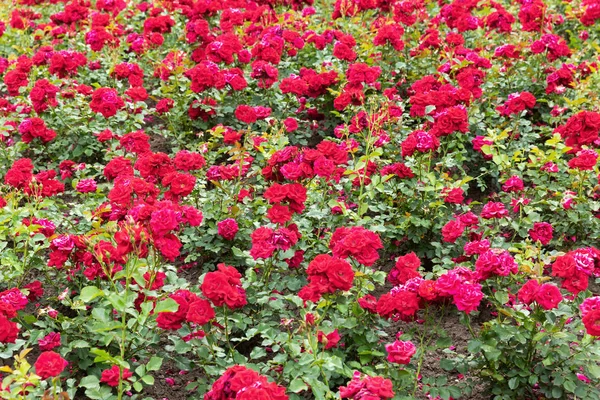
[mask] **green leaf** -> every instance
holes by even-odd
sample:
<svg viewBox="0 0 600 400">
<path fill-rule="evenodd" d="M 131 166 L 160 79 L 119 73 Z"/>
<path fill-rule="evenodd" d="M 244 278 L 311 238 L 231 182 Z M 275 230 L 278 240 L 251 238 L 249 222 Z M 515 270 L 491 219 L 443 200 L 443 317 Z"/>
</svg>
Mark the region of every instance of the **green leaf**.
<svg viewBox="0 0 600 400">
<path fill-rule="evenodd" d="M 86 389 L 85 393 L 87 397 L 93 400 L 104 400 L 112 398 L 111 396 L 112 392 L 111 388 L 107 386 L 103 386 L 99 388 Z"/>
<path fill-rule="evenodd" d="M 158 357 L 151 357 L 146 366 L 146 370 L 149 371 L 155 371 L 159 370 L 162 364 L 163 360 L 162 358 Z"/>
<path fill-rule="evenodd" d="M 303 391 L 308 390 L 308 386 L 305 383 L 305 382 L 298 378 L 292 380 L 288 386 L 288 390 L 294 393 L 298 393 Z"/>
<path fill-rule="evenodd" d="M 518 386 L 519 382 L 519 381 L 518 377 L 513 377 L 508 381 L 508 385 L 511 390 L 513 390 Z"/>
<path fill-rule="evenodd" d="M 467 349 L 470 353 L 476 353 L 480 351 L 482 344 L 482 342 L 478 340 L 472 340 L 468 342 Z"/>
<path fill-rule="evenodd" d="M 577 386 L 572 380 L 566 380 L 563 385 L 564 389 L 568 392 L 573 393 L 575 390 Z"/>
<path fill-rule="evenodd" d="M 451 371 L 455 369 L 454 362 L 453 363 L 452 360 L 444 358 L 440 360 L 440 367 L 445 370 L 447 371 Z"/>
<path fill-rule="evenodd" d="M 88 303 L 89 302 L 95 298 L 104 295 L 103 291 L 94 286 L 87 286 L 82 289 L 79 297 L 84 303 Z"/>
<path fill-rule="evenodd" d="M 503 305 L 507 303 L 509 299 L 508 293 L 505 291 L 500 291 L 500 290 L 494 293 L 494 295 L 495 299 L 501 304 Z"/>
<path fill-rule="evenodd" d="M 315 399 L 326 399 L 325 394 L 329 391 L 327 387 L 324 383 L 319 380 L 315 379 L 317 378 L 308 377 L 306 380 L 307 382 L 310 386 L 313 393 Z"/>
<path fill-rule="evenodd" d="M 558 387 L 554 387 L 552 390 L 552 397 L 555 398 L 559 399 L 562 398 L 563 394 L 563 392 L 562 388 Z"/>
<path fill-rule="evenodd" d="M 70 344 L 72 348 L 88 348 L 90 347 L 88 342 L 83 340 L 78 340 L 71 342 L 71 344 Z"/>
<path fill-rule="evenodd" d="M 154 381 L 154 377 L 150 375 L 146 375 L 142 377 L 141 376 L 141 380 L 145 383 L 149 385 L 153 385 L 155 380 Z"/>
<path fill-rule="evenodd" d="M 263 357 L 267 354 L 265 349 L 261 347 L 256 347 L 251 351 L 250 356 L 251 360 L 255 360 Z"/>
<path fill-rule="evenodd" d="M 99 380 L 96 376 L 90 375 L 81 379 L 79 386 L 88 389 L 99 388 L 100 384 Z"/>
<path fill-rule="evenodd" d="M 179 304 L 174 300 L 170 298 L 165 299 L 165 300 L 158 302 L 155 309 L 155 313 L 166 312 L 175 312 L 179 309 Z"/>
</svg>

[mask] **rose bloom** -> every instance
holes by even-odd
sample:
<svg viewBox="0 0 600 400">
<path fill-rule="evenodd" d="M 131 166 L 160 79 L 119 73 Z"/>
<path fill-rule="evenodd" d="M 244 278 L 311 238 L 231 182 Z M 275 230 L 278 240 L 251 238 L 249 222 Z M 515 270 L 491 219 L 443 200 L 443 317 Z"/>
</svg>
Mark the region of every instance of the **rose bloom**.
<svg viewBox="0 0 600 400">
<path fill-rule="evenodd" d="M 36 370 L 36 374 L 40 376 L 42 379 L 46 379 L 50 377 L 55 377 L 59 375 L 65 368 L 68 364 L 68 362 L 62 358 L 59 354 L 52 351 L 47 351 L 42 353 L 41 353 L 34 365 Z"/>
<path fill-rule="evenodd" d="M 81 193 L 86 193 L 95 192 L 97 188 L 97 185 L 94 179 L 90 178 L 86 178 L 88 179 L 82 179 L 78 182 L 76 186 L 76 190 Z"/>
<path fill-rule="evenodd" d="M 17 324 L 11 321 L 6 317 L 4 313 L 0 312 L 0 343 L 15 343 L 18 336 L 19 330 Z M 14 314 L 14 309 L 12 311 Z M 13 317 L 17 315 L 13 315 Z"/>
<path fill-rule="evenodd" d="M 325 349 L 336 348 L 341 338 L 337 329 L 334 330 L 334 331 L 328 334 L 326 334 L 322 331 L 318 331 L 317 338 L 318 342 L 321 343 L 325 344 Z"/>
<path fill-rule="evenodd" d="M 542 245 L 546 245 L 552 240 L 553 236 L 553 229 L 552 225 L 546 222 L 539 222 L 534 224 L 533 228 L 529 230 L 529 234 L 533 241 L 537 241 L 539 240 Z"/>
<path fill-rule="evenodd" d="M 500 218 L 508 216 L 508 212 L 505 208 L 504 204 L 500 202 L 487 202 L 484 206 L 481 212 L 481 217 L 487 219 Z"/>
<path fill-rule="evenodd" d="M 584 316 L 582 320 L 588 334 L 594 336 L 600 336 L 600 310 L 596 309 L 589 312 Z"/>
<path fill-rule="evenodd" d="M 289 117 L 283 121 L 285 128 L 287 132 L 292 132 L 298 129 L 298 123 L 295 118 Z"/>
<path fill-rule="evenodd" d="M 583 150 L 578 152 L 576 157 L 572 159 L 568 162 L 569 167 L 573 169 L 586 170 L 592 170 L 597 163 L 598 159 L 598 154 L 593 150 Z"/>
<path fill-rule="evenodd" d="M 481 290 L 481 285 L 477 284 L 461 284 L 457 293 L 453 295 L 453 299 L 455 304 L 459 310 L 463 311 L 467 314 L 473 311 L 477 310 L 481 301 L 484 295 Z"/>
<path fill-rule="evenodd" d="M 416 352 L 416 346 L 412 342 L 408 341 L 399 341 L 397 340 L 393 343 L 387 344 L 385 348 L 388 354 L 387 359 L 389 362 L 401 364 L 406 364 L 410 363 L 411 358 Z"/>
<path fill-rule="evenodd" d="M 60 333 L 52 332 L 40 339 L 38 339 L 38 344 L 39 346 L 42 351 L 49 351 L 61 345 L 61 338 Z"/>
<path fill-rule="evenodd" d="M 463 233 L 466 227 L 458 220 L 452 220 L 446 223 L 442 229 L 442 234 L 444 242 L 454 243 Z"/>
<path fill-rule="evenodd" d="M 118 386 L 119 382 L 119 377 L 120 371 L 118 365 L 114 365 L 109 369 L 107 369 L 102 372 L 100 381 L 112 387 Z M 124 368 L 122 372 L 122 380 L 126 380 L 134 375 L 128 369 Z"/>
<path fill-rule="evenodd" d="M 556 308 L 562 299 L 562 296 L 559 289 L 555 286 L 551 284 L 542 284 L 539 289 L 535 296 L 535 300 L 542 308 L 546 310 L 550 310 Z"/>
<path fill-rule="evenodd" d="M 600 296 L 593 296 L 595 297 L 591 297 L 587 298 L 581 303 L 580 308 L 582 315 L 584 316 L 589 312 L 593 311 L 594 310 L 600 310 Z"/>
<path fill-rule="evenodd" d="M 504 192 L 518 192 L 524 190 L 524 184 L 521 178 L 515 175 L 511 177 L 504 183 L 504 184 L 502 188 Z"/>
<path fill-rule="evenodd" d="M 217 223 L 218 234 L 226 240 L 233 240 L 235 237 L 239 229 L 238 225 L 235 219 L 229 218 L 224 220 Z"/>
<path fill-rule="evenodd" d="M 534 301 L 537 294 L 540 288 L 538 281 L 533 279 L 525 283 L 517 293 L 517 298 L 522 302 L 528 305 Z"/>
</svg>

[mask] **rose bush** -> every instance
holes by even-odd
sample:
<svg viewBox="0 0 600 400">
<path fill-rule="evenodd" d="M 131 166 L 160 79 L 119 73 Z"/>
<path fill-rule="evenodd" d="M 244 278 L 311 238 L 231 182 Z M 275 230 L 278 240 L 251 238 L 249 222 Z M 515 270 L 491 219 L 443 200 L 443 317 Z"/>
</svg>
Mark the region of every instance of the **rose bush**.
<svg viewBox="0 0 600 400">
<path fill-rule="evenodd" d="M 365 399 L 452 398 L 468 396 L 474 386 L 494 399 L 600 398 L 600 292 L 600 201 L 598 77 L 598 4 L 594 1 L 374 1 L 340 0 L 316 3 L 310 0 L 153 1 L 15 0 L 0 6 L 0 349 L 1 398 L 148 399 L 156 397 L 153 387 L 176 384 L 173 376 L 189 376 L 180 388 L 188 398 L 266 399 L 339 398 Z M 454 343 L 444 324 L 457 318 L 469 344 Z M 444 375 L 423 367 L 431 359 L 440 364 Z"/>
</svg>

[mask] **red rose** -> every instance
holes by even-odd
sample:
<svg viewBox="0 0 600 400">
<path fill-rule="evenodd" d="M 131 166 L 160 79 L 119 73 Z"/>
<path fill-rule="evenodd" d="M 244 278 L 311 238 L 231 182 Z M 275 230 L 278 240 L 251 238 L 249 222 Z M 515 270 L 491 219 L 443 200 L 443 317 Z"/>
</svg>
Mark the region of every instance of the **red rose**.
<svg viewBox="0 0 600 400">
<path fill-rule="evenodd" d="M 444 202 L 452 204 L 462 204 L 464 200 L 464 191 L 460 188 L 454 188 L 445 191 L 445 195 Z"/>
<path fill-rule="evenodd" d="M 50 377 L 55 377 L 59 375 L 65 368 L 69 363 L 61 357 L 58 353 L 51 351 L 47 351 L 42 353 L 41 353 L 34 365 L 36 370 L 36 374 L 40 376 L 42 379 L 46 379 Z"/>
<path fill-rule="evenodd" d="M 173 161 L 176 169 L 184 171 L 189 171 L 198 170 L 202 168 L 207 164 L 204 158 L 201 154 L 187 151 L 188 150 L 180 150 L 175 156 Z"/>
<path fill-rule="evenodd" d="M 392 363 L 405 364 L 409 364 L 412 357 L 416 352 L 416 346 L 412 342 L 408 341 L 399 341 L 397 340 L 393 343 L 387 344 L 385 348 L 388 354 L 387 356 L 387 360 Z"/>
<path fill-rule="evenodd" d="M 539 240 L 542 245 L 546 245 L 552 240 L 553 236 L 553 228 L 551 224 L 544 222 L 539 222 L 534 224 L 533 228 L 529 230 L 529 234 L 533 241 L 537 241 Z"/>
<path fill-rule="evenodd" d="M 319 343 L 324 343 L 325 345 L 325 349 L 336 348 L 340 340 L 341 339 L 337 329 L 334 330 L 334 331 L 328 334 L 324 334 L 324 332 L 318 330 L 317 339 Z"/>
<path fill-rule="evenodd" d="M 112 387 L 115 387 L 119 385 L 119 376 L 122 375 L 122 380 L 127 380 L 134 375 L 127 369 L 123 368 L 121 375 L 120 366 L 114 365 L 109 369 L 107 369 L 102 372 L 100 381 Z"/>
<path fill-rule="evenodd" d="M 462 284 L 457 292 L 453 297 L 454 302 L 458 309 L 468 314 L 472 311 L 476 311 L 483 297 L 483 294 L 481 290 L 481 285 L 477 284 Z"/>
<path fill-rule="evenodd" d="M 29 290 L 29 294 L 27 296 L 28 300 L 34 302 L 32 301 L 36 301 L 42 297 L 44 293 L 44 289 L 42 288 L 42 284 L 40 281 L 36 280 L 24 286 L 25 289 Z"/>
<path fill-rule="evenodd" d="M 287 118 L 283 121 L 285 128 L 287 132 L 292 132 L 298 129 L 298 123 L 295 118 L 290 117 L 288 118 Z"/>
<path fill-rule="evenodd" d="M 587 274 L 583 271 L 577 270 L 574 275 L 570 276 L 562 282 L 562 287 L 575 295 L 576 295 L 583 291 L 587 289 L 589 283 L 589 279 Z"/>
<path fill-rule="evenodd" d="M 557 257 L 555 261 L 552 265 L 552 276 L 564 278 L 568 278 L 574 274 L 576 270 L 576 263 L 574 258 L 569 254 L 565 254 L 565 255 Z"/>
<path fill-rule="evenodd" d="M 95 192 L 97 188 L 97 184 L 93 178 L 89 178 L 87 179 L 83 179 L 78 182 L 76 186 L 76 190 L 81 193 L 88 193 Z"/>
<path fill-rule="evenodd" d="M 5 313 L 0 313 L 0 343 L 15 343 L 18 336 L 19 330 L 16 323 L 12 322 L 6 317 Z"/>
<path fill-rule="evenodd" d="M 238 225 L 235 219 L 229 218 L 224 220 L 217 223 L 218 233 L 221 236 L 226 240 L 234 240 L 235 237 L 239 229 Z"/>
<path fill-rule="evenodd" d="M 600 336 L 600 310 L 596 309 L 588 312 L 583 318 L 582 320 L 588 334 L 594 336 Z"/>
<path fill-rule="evenodd" d="M 238 105 L 238 106 L 235 111 L 235 115 L 237 119 L 245 123 L 250 124 L 257 121 L 257 116 L 255 111 L 253 107 L 246 105 Z"/>
<path fill-rule="evenodd" d="M 169 98 L 164 98 L 166 99 L 162 99 L 156 104 L 155 108 L 157 113 L 162 114 L 169 112 L 170 110 L 174 105 L 174 100 L 173 100 Z"/>
<path fill-rule="evenodd" d="M 189 304 L 188 311 L 186 315 L 186 321 L 194 323 L 201 325 L 205 324 L 211 320 L 215 317 L 215 313 L 213 309 L 208 301 L 203 299 L 199 299 Z"/>
<path fill-rule="evenodd" d="M 345 258 L 352 256 L 360 263 L 367 266 L 373 265 L 379 258 L 378 249 L 384 248 L 378 235 L 360 226 L 348 228 L 344 227 L 336 229 L 330 241 L 329 246 L 332 251 L 334 256 L 340 258 Z"/>
<path fill-rule="evenodd" d="M 568 162 L 569 167 L 573 169 L 586 170 L 592 170 L 597 163 L 598 159 L 598 154 L 593 150 L 583 150 L 578 152 L 576 157 L 572 159 Z"/>
<path fill-rule="evenodd" d="M 235 268 L 224 264 L 218 264 L 218 271 L 207 273 L 201 286 L 202 293 L 216 306 L 222 306 L 225 304 L 232 309 L 242 307 L 247 304 L 245 291 L 241 286 L 241 276 Z"/>
<path fill-rule="evenodd" d="M 177 217 L 177 213 L 171 209 L 166 208 L 159 210 L 155 211 L 151 214 L 150 225 L 152 232 L 156 235 L 164 235 L 175 229 L 179 226 L 179 222 Z"/>
<path fill-rule="evenodd" d="M 288 207 L 284 205 L 277 204 L 268 209 L 267 216 L 272 223 L 283 224 L 291 219 L 292 215 Z"/>
<path fill-rule="evenodd" d="M 542 284 L 535 296 L 535 300 L 540 306 L 546 310 L 550 310 L 556 308 L 562 299 L 562 296 L 559 289 L 555 286 L 551 284 Z"/>
<path fill-rule="evenodd" d="M 99 88 L 94 91 L 92 95 L 92 99 L 90 103 L 90 109 L 96 113 L 100 113 L 106 118 L 108 118 L 115 115 L 119 109 L 123 108 L 125 104 L 118 94 L 116 90 L 111 88 Z"/>
<path fill-rule="evenodd" d="M 176 257 L 178 257 L 180 253 L 180 249 L 182 245 L 179 239 L 175 235 L 171 234 L 166 235 L 155 238 L 154 244 L 165 258 L 170 261 L 174 261 Z"/>
<path fill-rule="evenodd" d="M 166 330 L 177 330 L 181 328 L 183 323 L 186 319 L 189 309 L 190 303 L 199 300 L 198 296 L 186 290 L 180 290 L 169 296 L 169 297 L 178 303 L 178 309 L 174 312 L 159 312 L 156 320 L 159 327 Z"/>
<path fill-rule="evenodd" d="M 165 193 L 165 198 L 175 201 L 190 194 L 193 190 L 196 182 L 196 177 L 190 174 L 187 174 L 175 172 L 171 172 L 164 177 L 161 182 L 163 186 L 169 186 L 169 191 Z"/>
<path fill-rule="evenodd" d="M 404 290 L 382 295 L 377 303 L 377 313 L 384 318 L 389 318 L 396 315 L 406 322 L 412 320 L 415 314 L 419 309 L 419 301 L 418 297 L 415 293 Z"/>
<path fill-rule="evenodd" d="M 446 223 L 442 229 L 442 236 L 444 242 L 453 243 L 464 233 L 465 227 L 459 220 L 452 220 Z"/>
<path fill-rule="evenodd" d="M 481 212 L 481 217 L 487 219 L 500 218 L 508 216 L 508 212 L 505 208 L 504 204 L 500 202 L 487 202 L 484 206 Z"/>
<path fill-rule="evenodd" d="M 517 298 L 522 302 L 527 305 L 531 304 L 534 300 L 540 288 L 540 286 L 537 280 L 532 279 L 525 283 L 517 293 Z"/>
<path fill-rule="evenodd" d="M 45 351 L 49 351 L 61 345 L 61 337 L 60 333 L 52 332 L 49 333 L 49 334 L 42 338 L 38 339 L 38 344 L 40 348 L 40 350 Z"/>
</svg>

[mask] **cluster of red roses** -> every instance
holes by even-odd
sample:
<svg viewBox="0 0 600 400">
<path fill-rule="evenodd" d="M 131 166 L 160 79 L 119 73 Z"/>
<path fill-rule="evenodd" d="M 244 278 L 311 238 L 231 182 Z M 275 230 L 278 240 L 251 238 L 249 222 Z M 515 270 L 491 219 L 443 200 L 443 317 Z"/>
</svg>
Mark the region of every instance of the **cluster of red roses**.
<svg viewBox="0 0 600 400">
<path fill-rule="evenodd" d="M 589 277 L 600 276 L 600 250 L 592 246 L 587 248 L 581 248 L 570 251 L 563 255 L 557 257 L 551 267 L 551 275 L 562 279 L 562 287 L 575 295 L 587 289 Z"/>
<path fill-rule="evenodd" d="M 309 179 L 315 176 L 326 178 L 332 178 L 338 182 L 345 170 L 342 166 L 347 163 L 348 155 L 346 151 L 332 141 L 324 140 L 313 149 L 308 148 L 300 149 L 295 146 L 288 146 L 281 150 L 275 152 L 269 159 L 266 166 L 262 169 L 262 173 L 265 178 L 269 180 L 281 180 L 286 179 L 292 181 L 303 179 Z"/>
<path fill-rule="evenodd" d="M 260 258 L 267 259 L 277 250 L 287 250 L 297 243 L 301 236 L 296 224 L 292 223 L 288 223 L 291 219 L 294 213 L 302 213 L 305 207 L 303 203 L 307 200 L 306 189 L 302 184 L 282 184 L 275 183 L 264 192 L 263 196 L 273 205 L 267 212 L 267 216 L 271 222 L 281 226 L 274 230 L 268 227 L 261 227 L 257 229 L 251 234 L 252 246 L 250 253 L 255 260 Z"/>
<path fill-rule="evenodd" d="M 589 146 L 594 144 L 599 139 L 600 125 L 600 113 L 588 111 L 581 111 L 570 117 L 564 125 L 557 127 L 555 131 L 561 134 L 565 141 L 566 145 L 573 148 L 572 152 L 576 152 L 581 149 L 581 147 L 585 145 Z"/>
<path fill-rule="evenodd" d="M 19 328 L 17 324 L 10 320 L 17 317 L 17 312 L 24 309 L 30 301 L 35 301 L 42 297 L 44 292 L 39 281 L 35 281 L 23 286 L 26 291 L 24 294 L 19 288 L 13 288 L 0 292 L 0 343 L 15 343 L 19 333 Z"/>
<path fill-rule="evenodd" d="M 217 271 L 207 273 L 200 287 L 202 293 L 206 299 L 202 298 L 188 290 L 178 290 L 169 297 L 177 302 L 178 306 L 177 311 L 159 312 L 156 320 L 159 327 L 166 330 L 179 330 L 185 322 L 201 326 L 213 320 L 216 315 L 211 303 L 217 307 L 226 306 L 232 309 L 243 307 L 247 303 L 245 291 L 241 286 L 241 274 L 233 267 L 220 264 Z M 163 284 L 165 274 L 160 272 L 153 277 L 153 282 L 147 281 L 146 287 L 152 290 L 159 289 Z M 204 331 L 197 330 L 184 337 L 185 340 L 204 336 Z M 137 301 L 153 300 L 140 294 Z M 144 278 L 148 280 L 151 276 L 146 274 Z"/>
<path fill-rule="evenodd" d="M 43 119 L 36 117 L 32 118 L 27 118 L 23 120 L 20 124 L 18 128 L 19 132 L 21 135 L 21 140 L 25 143 L 29 143 L 36 138 L 40 138 L 42 142 L 46 143 L 52 140 L 56 137 L 56 133 L 54 130 L 47 128 L 47 127 Z"/>
<path fill-rule="evenodd" d="M 250 369 L 240 365 L 235 365 L 225 371 L 223 375 L 212 385 L 211 390 L 204 395 L 204 400 L 254 400 L 258 399 L 281 400 L 286 400 L 289 398 L 285 393 L 285 388 L 267 380 L 267 378 Z"/>
<path fill-rule="evenodd" d="M 333 293 L 338 290 L 345 291 L 349 290 L 352 286 L 354 276 L 354 272 L 351 265 L 347 261 L 324 254 L 315 257 L 309 264 L 307 271 L 309 284 L 300 290 L 298 294 L 305 302 L 308 301 L 316 302 L 321 298 L 322 294 L 329 293 Z"/>
<path fill-rule="evenodd" d="M 354 227 L 340 227 L 335 230 L 330 240 L 329 247 L 335 257 L 342 258 L 354 258 L 357 262 L 366 266 L 372 266 L 379 258 L 378 250 L 383 248 L 381 240 L 377 234 L 360 226 Z"/>
<path fill-rule="evenodd" d="M 518 272 L 517 264 L 507 251 L 496 249 L 489 249 L 489 242 L 483 241 L 470 243 L 465 249 L 467 254 L 480 254 L 475 263 L 475 271 L 462 267 L 457 267 L 444 273 L 435 280 L 424 280 L 419 272 L 420 260 L 413 252 L 398 258 L 395 266 L 388 275 L 388 280 L 396 286 L 388 293 L 381 296 L 377 301 L 371 296 L 367 296 L 359 300 L 359 304 L 368 311 L 376 313 L 385 318 L 401 319 L 407 321 L 413 320 L 418 310 L 426 303 L 444 302 L 451 299 L 458 309 L 467 313 L 477 310 L 483 296 L 481 288 L 481 282 L 493 276 L 507 276 Z"/>
<path fill-rule="evenodd" d="M 43 112 L 49 108 L 47 107 L 55 107 L 59 104 L 56 99 L 56 95 L 60 89 L 58 87 L 52 84 L 46 79 L 38 79 L 35 83 L 29 95 L 31 101 L 35 112 L 39 114 Z"/>
<path fill-rule="evenodd" d="M 181 150 L 172 160 L 166 153 L 151 153 L 147 135 L 139 131 L 126 134 L 118 140 L 124 149 L 137 155 L 137 160 L 133 166 L 130 159 L 123 157 L 115 157 L 105 166 L 104 175 L 109 180 L 114 180 L 114 185 L 108 195 L 110 203 L 110 220 L 123 220 L 127 215 L 141 225 L 147 226 L 152 234 L 153 242 L 165 258 L 172 260 L 179 255 L 181 244 L 174 232 L 183 224 L 198 226 L 202 221 L 202 213 L 193 207 L 179 204 L 180 200 L 191 193 L 197 178 L 187 172 L 202 168 L 205 164 L 204 158 L 199 154 Z M 163 200 L 159 200 L 160 190 L 155 183 L 160 182 L 163 188 L 169 188 L 163 194 Z M 135 177 L 134 169 L 138 171 L 141 177 Z"/>
<path fill-rule="evenodd" d="M 63 192 L 65 188 L 64 184 L 56 179 L 56 171 L 52 170 L 48 170 L 33 174 L 34 166 L 31 160 L 27 158 L 22 158 L 15 161 L 4 177 L 4 182 L 8 185 L 16 189 L 21 190 L 28 195 L 44 197 L 50 197 Z"/>
<path fill-rule="evenodd" d="M 293 213 L 301 214 L 305 207 L 304 203 L 307 198 L 307 190 L 302 184 L 282 184 L 275 183 L 266 190 L 263 195 L 268 201 L 272 205 L 267 212 L 267 217 L 272 223 L 279 224 L 284 224 L 291 220 Z"/>
<path fill-rule="evenodd" d="M 179 290 L 169 296 L 169 297 L 177 302 L 179 308 L 174 312 L 160 312 L 156 319 L 158 327 L 167 330 L 179 330 L 182 326 L 183 322 L 193 323 L 201 326 L 212 320 L 215 316 L 215 312 L 208 301 L 199 297 L 195 294 L 187 290 Z"/>
<path fill-rule="evenodd" d="M 517 114 L 527 109 L 531 109 L 535 106 L 536 102 L 535 96 L 529 92 L 524 91 L 519 93 L 513 93 L 509 95 L 505 103 L 497 107 L 496 110 L 501 114 L 507 116 L 514 114 Z"/>
</svg>

